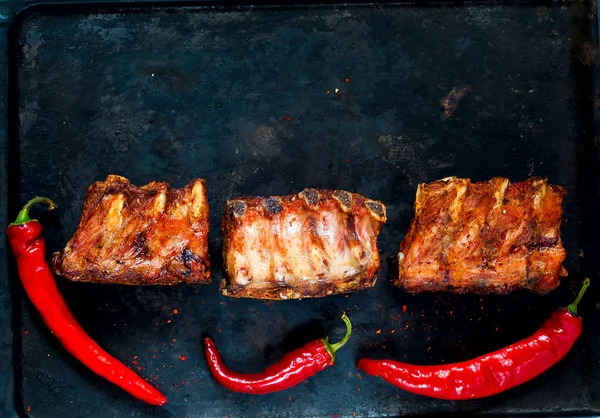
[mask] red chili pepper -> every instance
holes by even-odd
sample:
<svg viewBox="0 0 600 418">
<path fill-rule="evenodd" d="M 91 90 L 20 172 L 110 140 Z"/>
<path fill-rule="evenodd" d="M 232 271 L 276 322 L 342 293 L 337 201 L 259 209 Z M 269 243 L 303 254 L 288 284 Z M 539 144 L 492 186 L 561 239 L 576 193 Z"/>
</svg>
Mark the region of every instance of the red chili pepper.
<svg viewBox="0 0 600 418">
<path fill-rule="evenodd" d="M 219 383 L 232 391 L 256 395 L 270 393 L 283 390 L 297 385 L 318 372 L 334 364 L 336 357 L 336 353 L 349 339 L 351 332 L 351 322 L 345 314 L 341 317 L 346 325 L 346 333 L 343 339 L 335 344 L 329 343 L 327 338 L 320 340 L 311 341 L 302 347 L 287 354 L 277 363 L 267 368 L 263 373 L 249 374 L 244 374 L 233 372 L 225 366 L 213 341 L 209 338 L 205 338 L 205 349 L 208 366 L 212 375 Z"/>
<path fill-rule="evenodd" d="M 29 217 L 29 209 L 36 204 L 41 203 L 48 205 L 51 210 L 57 207 L 52 200 L 42 197 L 36 197 L 28 202 L 19 213 L 15 222 L 10 224 L 7 230 L 7 235 L 12 249 L 16 257 L 20 279 L 29 298 L 40 313 L 45 324 L 71 354 L 93 371 L 138 398 L 150 404 L 162 406 L 168 401 L 163 395 L 130 369 L 106 352 L 94 341 L 90 338 L 77 321 L 58 290 L 53 275 L 45 257 L 45 243 L 42 237 L 42 226 L 38 221 Z"/>
<path fill-rule="evenodd" d="M 381 360 L 361 359 L 356 366 L 368 374 L 381 377 L 388 382 L 410 392 L 435 398 L 450 400 L 463 400 L 481 398 L 497 394 L 524 383 L 538 376 L 560 361 L 570 350 L 582 332 L 582 320 L 577 314 L 577 305 L 591 282 L 586 278 L 582 288 L 574 302 L 567 307 L 556 310 L 537 332 L 531 336 L 498 351 L 464 362 L 443 365 L 427 366 L 418 366 L 390 360 Z"/>
</svg>

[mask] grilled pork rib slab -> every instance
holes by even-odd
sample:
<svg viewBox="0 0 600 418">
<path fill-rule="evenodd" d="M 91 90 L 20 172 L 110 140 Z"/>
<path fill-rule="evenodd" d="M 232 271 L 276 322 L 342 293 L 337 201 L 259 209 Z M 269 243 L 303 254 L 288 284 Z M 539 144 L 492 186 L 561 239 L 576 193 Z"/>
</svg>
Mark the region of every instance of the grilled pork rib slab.
<svg viewBox="0 0 600 418">
<path fill-rule="evenodd" d="M 54 272 L 73 281 L 137 285 L 170 285 L 180 283 L 201 284 L 210 282 L 210 267 L 208 255 L 209 211 L 205 182 L 201 179 L 193 180 L 183 188 L 176 189 L 163 182 L 153 182 L 141 187 L 134 186 L 126 178 L 110 174 L 104 182 L 96 182 L 88 188 L 83 212 L 78 228 L 63 250 L 52 255 Z"/>
<path fill-rule="evenodd" d="M 228 201 L 222 223 L 224 261 L 227 279 L 222 282 L 221 290 L 226 296 L 264 299 L 294 299 L 323 296 L 357 291 L 374 286 L 380 266 L 380 259 L 377 243 L 377 236 L 386 220 L 386 208 L 381 202 L 370 200 L 360 195 L 343 191 L 306 189 L 295 195 L 263 198 L 255 197 L 244 197 Z"/>
<path fill-rule="evenodd" d="M 416 195 L 415 214 L 408 232 L 400 246 L 399 263 L 399 276 L 395 284 L 410 292 L 437 291 L 484 293 L 504 293 L 523 288 L 544 294 L 559 286 L 560 276 L 566 276 L 567 272 L 562 265 L 566 255 L 561 241 L 560 226 L 563 213 L 562 202 L 566 192 L 562 187 L 549 184 L 547 179 L 531 178 L 523 182 L 511 184 L 507 178 L 494 178 L 486 182 L 472 183 L 469 179 L 449 178 L 426 184 L 420 184 Z"/>
</svg>

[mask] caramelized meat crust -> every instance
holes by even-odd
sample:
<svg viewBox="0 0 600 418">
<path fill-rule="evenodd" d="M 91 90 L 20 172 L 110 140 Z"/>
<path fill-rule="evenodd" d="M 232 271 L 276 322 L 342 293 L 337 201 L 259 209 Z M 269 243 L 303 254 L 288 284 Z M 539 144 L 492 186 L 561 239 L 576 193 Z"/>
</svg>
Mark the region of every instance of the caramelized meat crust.
<svg viewBox="0 0 600 418">
<path fill-rule="evenodd" d="M 437 291 L 484 293 L 504 293 L 523 288 L 539 293 L 549 292 L 559 286 L 560 276 L 566 276 L 567 272 L 562 265 L 566 255 L 561 241 L 560 226 L 563 212 L 562 202 L 566 192 L 562 187 L 549 184 L 547 179 L 531 178 L 523 182 L 511 184 L 507 178 L 494 178 L 486 182 L 472 183 L 469 179 L 450 178 L 419 185 L 415 205 L 415 215 L 408 232 L 400 246 L 399 263 L 399 276 L 395 284 L 410 292 Z"/>
<path fill-rule="evenodd" d="M 264 299 L 294 299 L 323 296 L 357 291 L 374 286 L 380 266 L 380 260 L 377 243 L 377 236 L 386 220 L 386 208 L 381 202 L 370 200 L 360 195 L 343 191 L 307 189 L 295 195 L 263 198 L 255 197 L 245 197 L 228 201 L 222 223 L 224 263 L 227 279 L 222 281 L 221 290 L 226 296 Z"/>
<path fill-rule="evenodd" d="M 201 179 L 194 180 L 181 189 L 175 189 L 163 182 L 153 182 L 141 187 L 134 186 L 124 177 L 109 175 L 105 182 L 97 182 L 89 187 L 79 225 L 74 235 L 63 250 L 54 254 L 52 260 L 54 272 L 73 281 L 136 285 L 170 285 L 180 283 L 201 284 L 210 282 L 210 267 L 208 255 L 209 211 L 205 182 Z"/>
</svg>

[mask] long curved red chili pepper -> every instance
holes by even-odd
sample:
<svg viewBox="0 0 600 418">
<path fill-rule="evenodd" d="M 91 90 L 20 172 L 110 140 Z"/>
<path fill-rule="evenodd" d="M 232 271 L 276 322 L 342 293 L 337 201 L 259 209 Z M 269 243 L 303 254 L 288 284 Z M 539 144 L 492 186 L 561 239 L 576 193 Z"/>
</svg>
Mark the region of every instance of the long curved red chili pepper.
<svg viewBox="0 0 600 418">
<path fill-rule="evenodd" d="M 161 406 L 168 402 L 164 396 L 134 372 L 105 351 L 94 341 L 87 334 L 76 320 L 57 288 L 54 277 L 45 257 L 45 243 L 42 237 L 42 226 L 38 221 L 29 217 L 29 211 L 32 206 L 41 203 L 46 204 L 51 209 L 57 207 L 52 200 L 42 197 L 36 197 L 28 202 L 19 213 L 16 221 L 10 224 L 7 230 L 7 236 L 17 261 L 19 275 L 24 288 L 30 300 L 40 313 L 44 323 L 70 353 L 93 371 L 136 397 L 150 404 Z"/>
<path fill-rule="evenodd" d="M 557 309 L 537 332 L 531 336 L 502 349 L 471 360 L 458 363 L 430 366 L 418 366 L 390 360 L 360 359 L 356 366 L 368 374 L 381 377 L 388 382 L 410 392 L 435 398 L 450 400 L 463 400 L 481 398 L 497 394 L 524 383 L 538 376 L 560 361 L 570 350 L 582 332 L 582 320 L 577 314 L 577 305 L 591 282 L 586 278 L 582 288 L 574 302 L 565 308 Z"/>
<path fill-rule="evenodd" d="M 277 363 L 267 368 L 263 373 L 249 374 L 244 374 L 233 372 L 225 366 L 213 341 L 209 338 L 205 338 L 205 349 L 208 366 L 212 375 L 219 383 L 232 391 L 255 395 L 276 392 L 292 387 L 298 384 L 335 363 L 336 353 L 349 339 L 351 332 L 351 322 L 345 314 L 341 317 L 346 325 L 346 333 L 343 339 L 335 344 L 329 343 L 327 338 L 320 340 L 311 341 L 302 347 L 287 354 Z"/>
</svg>

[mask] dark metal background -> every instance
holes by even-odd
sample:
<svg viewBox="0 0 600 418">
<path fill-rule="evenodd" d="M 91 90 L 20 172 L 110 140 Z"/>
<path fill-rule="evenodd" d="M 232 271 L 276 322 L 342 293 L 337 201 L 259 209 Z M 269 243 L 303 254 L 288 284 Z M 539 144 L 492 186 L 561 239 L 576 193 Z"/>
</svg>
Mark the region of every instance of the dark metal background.
<svg viewBox="0 0 600 418">
<path fill-rule="evenodd" d="M 3 334 L 2 390 L 6 415 L 16 412 L 35 417 L 370 416 L 477 412 L 487 414 L 590 415 L 600 410 L 600 318 L 597 282 L 582 304 L 586 332 L 565 361 L 532 382 L 487 400 L 446 402 L 414 396 L 354 370 L 355 361 L 362 355 L 391 357 L 428 364 L 462 360 L 500 347 L 532 333 L 555 307 L 570 302 L 584 274 L 598 273 L 598 214 L 597 151 L 594 145 L 597 43 L 595 6 L 577 2 L 566 5 L 443 5 L 427 7 L 392 5 L 326 5 L 245 7 L 241 8 L 138 6 L 38 6 L 19 15 L 12 27 L 8 45 L 11 59 L 9 117 L 12 124 L 5 159 L 8 175 L 2 201 L 4 224 L 27 199 L 37 194 L 53 197 L 60 207 L 55 215 L 41 214 L 50 252 L 61 248 L 76 228 L 87 186 L 111 173 L 124 175 L 139 185 L 161 179 L 180 187 L 196 176 L 207 179 L 211 212 L 210 252 L 213 264 L 213 284 L 200 287 L 133 287 L 74 284 L 59 278 L 59 285 L 82 324 L 101 345 L 155 383 L 170 399 L 163 409 L 147 407 L 82 367 L 60 347 L 22 294 L 14 268 L 8 277 L 4 261 L 1 273 L 13 283 L 12 297 L 2 290 L 3 316 L 8 319 L 11 299 L 14 322 L 14 381 L 7 360 L 13 341 Z M 543 297 L 520 292 L 506 297 L 439 294 L 408 295 L 389 284 L 387 264 L 375 289 L 352 295 L 278 303 L 224 298 L 218 291 L 221 274 L 219 223 L 225 200 L 239 195 L 272 195 L 294 193 L 306 187 L 341 188 L 386 202 L 389 220 L 378 239 L 384 259 L 394 255 L 410 221 L 417 183 L 454 175 L 483 180 L 499 175 L 518 181 L 531 175 L 546 176 L 567 189 L 563 233 L 570 276 L 557 291 Z M 212 335 L 229 365 L 239 371 L 257 371 L 311 339 L 329 335 L 336 340 L 343 334 L 342 310 L 354 321 L 352 342 L 340 352 L 336 366 L 287 391 L 258 398 L 234 393 L 216 385 L 207 373 L 200 337 Z M 445 116 L 442 101 L 455 90 L 465 94 Z"/>
</svg>

